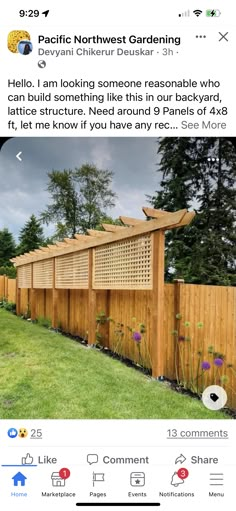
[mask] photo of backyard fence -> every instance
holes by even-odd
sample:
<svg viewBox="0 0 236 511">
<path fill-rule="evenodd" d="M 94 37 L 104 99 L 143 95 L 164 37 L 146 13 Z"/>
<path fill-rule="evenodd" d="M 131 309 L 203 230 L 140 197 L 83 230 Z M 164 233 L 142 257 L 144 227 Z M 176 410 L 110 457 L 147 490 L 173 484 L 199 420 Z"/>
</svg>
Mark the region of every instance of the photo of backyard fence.
<svg viewBox="0 0 236 511">
<path fill-rule="evenodd" d="M 16 303 L 17 315 L 28 314 L 33 322 L 38 317 L 48 319 L 53 327 L 84 339 L 91 345 L 100 345 L 150 370 L 153 378 L 175 380 L 184 388 L 200 395 L 209 384 L 221 385 L 228 393 L 228 406 L 236 408 L 236 288 L 230 287 L 187 284 L 180 280 L 170 284 L 164 284 L 164 243 L 166 230 L 183 227 L 190 223 L 196 213 L 183 210 L 171 213 L 144 207 L 145 220 L 121 217 L 124 226 L 103 224 L 104 231 L 89 230 L 88 235 L 76 235 L 74 239 L 68 239 L 15 258 L 13 262 L 17 269 L 17 280 L 0 277 L 1 295 Z"/>
<path fill-rule="evenodd" d="M 235 231 L 236 139 L 219 137 L 107 137 L 16 138 L 8 139 L 0 151 L 0 170 L 4 176 L 0 195 L 0 417 L 10 419 L 222 419 L 236 419 L 236 242 Z M 204 400 L 212 385 L 225 400 L 209 403 Z M 14 156 L 22 151 L 22 162 Z"/>
</svg>

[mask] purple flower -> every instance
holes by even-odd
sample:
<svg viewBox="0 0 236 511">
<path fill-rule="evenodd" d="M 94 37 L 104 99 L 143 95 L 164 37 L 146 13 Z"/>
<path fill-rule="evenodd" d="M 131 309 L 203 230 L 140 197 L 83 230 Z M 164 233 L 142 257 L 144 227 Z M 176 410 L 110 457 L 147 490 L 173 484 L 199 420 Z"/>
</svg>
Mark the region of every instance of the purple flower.
<svg viewBox="0 0 236 511">
<path fill-rule="evenodd" d="M 139 343 L 140 342 L 141 342 L 142 337 L 140 333 L 141 332 L 135 331 L 132 336 L 133 340 Z"/>
<path fill-rule="evenodd" d="M 210 368 L 211 367 L 209 362 L 207 361 L 203 361 L 201 365 L 202 369 L 205 370 L 209 370 Z"/>
<path fill-rule="evenodd" d="M 185 341 L 185 336 L 181 335 L 178 337 L 179 342 L 180 341 Z"/>
<path fill-rule="evenodd" d="M 223 364 L 223 360 L 220 358 L 215 358 L 214 361 L 214 365 L 218 367 L 221 367 Z"/>
</svg>

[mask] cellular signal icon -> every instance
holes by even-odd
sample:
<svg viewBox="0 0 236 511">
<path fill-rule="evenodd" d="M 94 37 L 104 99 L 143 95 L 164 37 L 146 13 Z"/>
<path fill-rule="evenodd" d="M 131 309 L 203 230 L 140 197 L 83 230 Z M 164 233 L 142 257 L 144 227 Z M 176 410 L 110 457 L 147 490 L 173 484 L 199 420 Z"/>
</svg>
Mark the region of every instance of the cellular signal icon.
<svg viewBox="0 0 236 511">
<path fill-rule="evenodd" d="M 192 12 L 198 17 L 202 14 L 203 11 L 198 9 L 197 9 Z"/>
<path fill-rule="evenodd" d="M 190 10 L 188 10 L 184 12 L 179 14 L 179 17 L 190 17 Z"/>
</svg>

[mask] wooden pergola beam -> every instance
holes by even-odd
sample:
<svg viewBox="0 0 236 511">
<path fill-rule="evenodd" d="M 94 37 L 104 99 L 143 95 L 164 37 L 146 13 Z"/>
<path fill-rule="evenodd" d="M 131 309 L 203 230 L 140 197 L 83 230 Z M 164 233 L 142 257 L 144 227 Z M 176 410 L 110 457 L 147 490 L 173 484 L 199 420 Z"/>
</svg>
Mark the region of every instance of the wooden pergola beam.
<svg viewBox="0 0 236 511">
<path fill-rule="evenodd" d="M 167 211 L 146 207 L 142 207 L 142 209 L 144 213 L 147 217 L 154 218 L 159 218 L 163 216 L 167 215 L 170 213 Z"/>
<path fill-rule="evenodd" d="M 56 245 L 58 247 L 66 247 L 67 245 L 67 243 L 65 242 L 56 242 L 55 246 Z"/>
<path fill-rule="evenodd" d="M 77 244 L 78 245 L 79 240 L 75 239 L 68 238 L 64 238 L 64 242 L 68 244 L 75 244 L 73 245 Z"/>
<path fill-rule="evenodd" d="M 83 241 L 81 240 L 85 240 L 85 241 L 89 239 L 88 235 L 82 234 L 76 234 L 74 235 L 76 239 L 76 240 Z"/>
<path fill-rule="evenodd" d="M 15 262 L 21 260 L 23 256 L 18 256 L 9 260 L 12 262 Z"/>
<path fill-rule="evenodd" d="M 30 257 L 26 257 L 28 258 L 20 258 L 14 261 L 14 265 L 17 266 L 23 264 L 27 264 L 27 262 L 29 262 Z"/>
<path fill-rule="evenodd" d="M 139 221 L 138 224 L 118 231 L 114 236 L 114 232 L 107 233 L 107 237 L 99 236 L 88 236 L 82 235 L 85 242 L 78 246 L 74 245 L 67 245 L 64 247 L 59 247 L 52 244 L 53 250 L 49 253 L 40 251 L 41 255 L 30 256 L 29 259 L 31 262 L 49 258 L 53 256 L 53 252 L 55 249 L 55 256 L 59 255 L 63 255 L 98 246 L 109 243 L 126 239 L 130 237 L 137 236 L 150 233 L 159 229 L 164 230 L 169 229 L 176 226 L 180 226 L 183 218 L 188 211 L 184 209 L 176 212 L 170 213 L 167 214 L 158 219 L 153 219 L 147 222 L 147 220 Z M 16 264 L 17 266 L 23 264 L 23 260 L 19 260 Z"/>
<path fill-rule="evenodd" d="M 190 224 L 193 219 L 196 215 L 197 214 L 193 211 L 189 212 L 185 212 L 187 213 L 185 214 L 180 222 L 174 225 L 172 225 L 168 228 L 171 229 L 183 227 Z"/>
<path fill-rule="evenodd" d="M 152 218 L 160 218 L 169 214 L 169 212 L 163 210 L 146 207 L 143 207 L 142 209 L 146 216 Z M 192 220 L 195 216 L 195 211 L 190 211 L 192 212 L 186 212 L 181 221 L 177 224 L 173 224 L 169 227 L 170 229 L 182 227 L 188 225 Z"/>
<path fill-rule="evenodd" d="M 29 253 L 25 253 L 25 254 L 19 256 L 19 258 L 20 260 L 29 258 L 30 257 Z"/>
<path fill-rule="evenodd" d="M 107 232 L 103 231 L 96 230 L 90 229 L 87 230 L 87 231 L 90 237 L 91 236 L 99 237 L 102 236 L 107 236 Z"/>
<path fill-rule="evenodd" d="M 57 244 L 49 244 L 51 245 L 47 245 L 47 248 L 51 250 L 55 249 L 56 250 L 59 248 L 55 245 Z"/>
<path fill-rule="evenodd" d="M 130 226 L 135 226 L 140 224 L 144 222 L 143 221 L 142 219 L 138 219 L 124 216 L 120 216 L 119 218 L 122 222 L 122 223 L 127 225 Z"/>
<path fill-rule="evenodd" d="M 102 226 L 103 227 L 105 231 L 109 232 L 113 232 L 115 233 L 121 230 L 127 229 L 127 227 L 126 226 L 122 226 L 110 224 L 107 224 L 103 223 Z"/>
</svg>

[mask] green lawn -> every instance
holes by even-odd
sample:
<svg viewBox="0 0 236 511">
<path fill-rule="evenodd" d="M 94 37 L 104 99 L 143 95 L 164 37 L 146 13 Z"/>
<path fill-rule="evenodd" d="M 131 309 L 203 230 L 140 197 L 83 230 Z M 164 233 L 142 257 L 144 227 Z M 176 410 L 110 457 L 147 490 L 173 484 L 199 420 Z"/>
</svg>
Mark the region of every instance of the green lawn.
<svg viewBox="0 0 236 511">
<path fill-rule="evenodd" d="M 177 393 L 169 389 L 166 384 L 154 381 L 135 370 L 93 349 L 89 349 L 68 338 L 39 326 L 20 319 L 0 308 L 0 418 L 9 419 L 25 418 L 52 419 L 137 419 L 154 419 L 189 418 L 194 419 L 227 418 L 222 413 L 209 411 L 199 401 Z"/>
</svg>

